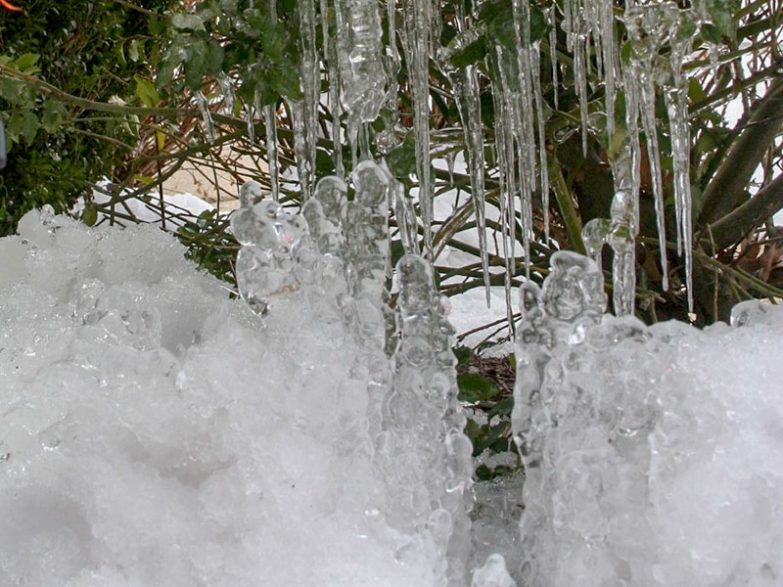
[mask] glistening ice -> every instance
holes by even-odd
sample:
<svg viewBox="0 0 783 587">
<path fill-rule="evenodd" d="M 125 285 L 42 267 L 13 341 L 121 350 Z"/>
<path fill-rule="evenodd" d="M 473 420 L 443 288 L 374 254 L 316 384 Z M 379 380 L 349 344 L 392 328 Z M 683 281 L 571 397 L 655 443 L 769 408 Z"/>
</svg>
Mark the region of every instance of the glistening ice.
<svg viewBox="0 0 783 587">
<path fill-rule="evenodd" d="M 591 262 L 558 257 L 560 275 L 540 292 L 525 289 L 525 322 L 520 325 L 522 356 L 537 357 L 536 368 L 518 380 L 515 431 L 526 448 L 527 484 L 515 478 L 477 486 L 471 528 L 461 521 L 459 506 L 440 493 L 447 480 L 454 481 L 454 456 L 445 449 L 443 421 L 460 419 L 400 393 L 378 398 L 356 330 L 305 281 L 270 296 L 271 309 L 263 319 L 183 258 L 184 248 L 153 226 L 91 229 L 66 218 L 31 212 L 20 222 L 19 236 L 0 239 L 0 586 L 70 587 L 239 586 L 351 587 L 356 586 L 427 587 L 471 584 L 477 587 L 608 585 L 766 586 L 783 581 L 783 412 L 782 315 L 776 308 L 753 303 L 737 309 L 735 327 L 719 325 L 701 332 L 676 322 L 648 328 L 630 318 L 602 317 L 601 300 L 590 293 Z M 389 378 L 376 383 L 410 391 L 419 373 L 404 366 L 420 360 L 414 343 L 386 363 Z M 408 303 L 407 340 L 417 342 L 418 317 L 436 320 L 425 292 Z M 403 266 L 415 276 L 427 271 L 412 257 Z M 448 576 L 462 562 L 465 578 Z M 518 532 L 519 503 L 525 506 Z M 428 358 L 421 370 L 438 366 Z"/>
</svg>

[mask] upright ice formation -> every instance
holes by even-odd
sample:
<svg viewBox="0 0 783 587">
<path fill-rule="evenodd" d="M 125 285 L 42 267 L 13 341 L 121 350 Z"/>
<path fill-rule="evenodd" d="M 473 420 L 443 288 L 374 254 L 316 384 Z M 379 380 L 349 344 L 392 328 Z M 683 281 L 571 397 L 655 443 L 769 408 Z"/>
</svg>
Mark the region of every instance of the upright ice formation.
<svg viewBox="0 0 783 587">
<path fill-rule="evenodd" d="M 399 281 L 398 314 L 399 343 L 394 358 L 394 373 L 391 389 L 383 404 L 381 431 L 376 440 L 376 458 L 383 477 L 387 479 L 389 503 L 383 508 L 396 513 L 387 515 L 390 525 L 418 538 L 400 550 L 403 560 L 422 550 L 446 550 L 448 567 L 436 570 L 445 586 L 466 585 L 467 563 L 470 553 L 470 525 L 468 513 L 472 500 L 472 446 L 463 432 L 465 418 L 457 402 L 456 360 L 451 350 L 454 331 L 443 315 L 440 298 L 435 289 L 431 264 L 421 256 L 406 255 L 397 264 L 396 273 Z M 387 473 L 400 459 L 408 464 L 408 476 L 396 477 Z M 423 420 L 439 423 L 423 429 L 414 414 L 427 415 Z"/>
<path fill-rule="evenodd" d="M 31 212 L 19 224 L 20 236 L 0 239 L 0 549 L 0 583 L 4 586 L 122 587 L 162 585 L 169 587 L 256 587 L 260 585 L 294 585 L 298 587 L 452 587 L 444 578 L 451 533 L 462 521 L 458 506 L 461 492 L 433 494 L 425 520 L 401 528 L 388 522 L 410 512 L 409 501 L 421 491 L 413 485 L 392 500 L 390 486 L 403 487 L 403 479 L 424 479 L 441 488 L 465 485 L 467 444 L 457 436 L 450 454 L 442 424 L 447 407 L 404 414 L 409 443 L 405 453 L 388 455 L 382 477 L 373 456 L 378 442 L 370 435 L 368 382 L 353 374 L 348 360 L 363 350 L 341 318 L 310 311 L 308 304 L 347 289 L 344 275 L 331 274 L 332 282 L 296 278 L 297 291 L 269 295 L 268 283 L 246 275 L 248 288 L 275 301 L 263 321 L 239 301 L 230 301 L 222 285 L 183 259 L 184 247 L 153 226 L 91 229 L 67 218 Z M 272 255 L 279 271 L 297 253 L 286 218 L 257 200 L 251 185 L 234 228 L 251 255 Z M 416 456 L 437 433 L 444 461 Z M 401 547 L 429 543 L 428 550 Z M 450 383 L 438 389 L 452 394 Z"/>
<path fill-rule="evenodd" d="M 590 261 L 558 253 L 542 291 L 529 284 L 519 291 L 523 320 L 517 332 L 517 373 L 513 427 L 523 455 L 526 477 L 522 495 L 525 507 L 520 526 L 522 544 L 516 557 L 506 561 L 520 584 L 533 587 L 628 585 L 758 586 L 777 585 L 783 578 L 783 446 L 783 391 L 779 384 L 783 371 L 779 359 L 783 313 L 773 306 L 752 301 L 737 307 L 731 321 L 741 329 L 719 324 L 700 332 L 676 321 L 647 327 L 633 317 L 601 316 L 603 293 Z"/>
<path fill-rule="evenodd" d="M 299 272 L 294 271 L 294 263 L 302 257 L 300 249 L 309 246 L 310 241 L 306 239 L 307 229 L 304 218 L 284 210 L 281 205 L 272 199 L 263 199 L 259 184 L 248 182 L 240 189 L 240 207 L 232 217 L 231 225 L 235 236 L 242 246 L 238 255 L 236 270 L 238 286 L 242 296 L 255 313 L 265 314 L 273 297 L 299 288 Z"/>
</svg>

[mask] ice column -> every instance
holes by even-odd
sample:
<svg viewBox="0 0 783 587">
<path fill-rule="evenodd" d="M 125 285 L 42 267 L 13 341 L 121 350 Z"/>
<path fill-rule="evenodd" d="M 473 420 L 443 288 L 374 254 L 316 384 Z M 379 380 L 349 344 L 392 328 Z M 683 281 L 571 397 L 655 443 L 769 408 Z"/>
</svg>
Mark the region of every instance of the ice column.
<svg viewBox="0 0 783 587">
<path fill-rule="evenodd" d="M 556 514 L 551 496 L 552 480 L 545 466 L 546 458 L 545 432 L 558 423 L 551 419 L 552 412 L 559 405 L 558 384 L 563 373 L 567 372 L 570 362 L 578 360 L 578 353 L 569 353 L 569 349 L 578 347 L 584 340 L 588 329 L 600 319 L 606 304 L 602 276 L 594 262 L 587 258 L 571 252 L 556 252 L 551 259 L 551 271 L 541 291 L 531 282 L 520 287 L 520 307 L 523 317 L 516 336 L 517 379 L 515 384 L 512 423 L 515 439 L 523 456 L 526 475 L 524 490 L 526 508 L 521 519 L 524 585 L 534 587 L 549 585 L 555 571 L 553 543 Z"/>
<path fill-rule="evenodd" d="M 240 207 L 231 217 L 231 224 L 234 235 L 242 246 L 238 255 L 236 268 L 237 282 L 241 296 L 255 312 L 262 315 L 267 313 L 274 296 L 297 290 L 301 284 L 297 276 L 295 255 L 307 232 L 307 226 L 304 219 L 285 210 L 276 202 L 270 199 L 263 199 L 260 186 L 254 182 L 248 182 L 240 189 Z"/>
<path fill-rule="evenodd" d="M 431 264 L 418 255 L 406 255 L 397 263 L 396 272 L 399 283 L 397 319 L 399 332 L 399 343 L 395 354 L 392 392 L 385 398 L 382 410 L 382 430 L 376 441 L 376 462 L 388 485 L 387 522 L 417 542 L 402 545 L 398 554 L 401 561 L 423 549 L 446 554 L 448 567 L 436 570 L 437 585 L 460 586 L 466 584 L 467 572 L 465 565 L 470 553 L 470 539 L 468 511 L 471 499 L 472 449 L 470 442 L 462 432 L 466 420 L 457 403 L 456 360 L 451 351 L 454 331 L 444 316 L 441 300 L 435 289 Z M 405 477 L 386 475 L 384 471 L 399 470 L 399 462 L 407 463 Z"/>
</svg>

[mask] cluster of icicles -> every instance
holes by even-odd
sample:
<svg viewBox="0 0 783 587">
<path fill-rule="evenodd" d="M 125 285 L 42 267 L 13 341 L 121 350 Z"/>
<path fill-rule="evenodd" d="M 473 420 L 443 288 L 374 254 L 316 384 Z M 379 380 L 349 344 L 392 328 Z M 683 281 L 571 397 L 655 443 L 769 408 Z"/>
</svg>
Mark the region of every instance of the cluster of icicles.
<svg viewBox="0 0 783 587">
<path fill-rule="evenodd" d="M 441 12 L 434 0 L 402 0 L 402 21 L 397 23 L 397 0 L 386 0 L 388 30 L 383 31 L 379 2 L 370 0 L 296 0 L 301 24 L 302 100 L 288 100 L 294 135 L 294 150 L 303 202 L 309 200 L 315 188 L 315 161 L 318 136 L 318 105 L 327 100 L 332 114 L 331 135 L 336 175 L 343 176 L 341 115 L 347 120 L 347 137 L 355 169 L 358 161 L 372 159 L 369 124 L 383 114 L 383 129 L 373 134 L 377 153 L 383 155 L 401 143 L 405 130 L 399 124 L 397 78 L 403 62 L 398 46 L 403 48 L 412 103 L 419 205 L 423 255 L 432 259 L 433 179 L 431 172 L 429 66 L 434 62 L 449 79 L 462 122 L 485 284 L 489 287 L 487 228 L 485 217 L 485 149 L 488 141 L 482 125 L 480 86 L 491 86 L 495 117 L 493 149 L 500 192 L 502 251 L 506 260 L 507 302 L 516 255 L 514 235 L 522 233 L 523 258 L 527 264 L 533 232 L 533 195 L 539 193 L 544 211 L 548 211 L 550 190 L 545 129 L 551 109 L 541 93 L 541 40 L 532 40 L 529 0 L 512 0 L 514 50 L 497 40 L 485 58 L 492 80 L 485 79 L 474 64 L 457 69 L 450 59 L 453 52 L 477 39 L 483 32 L 476 2 L 468 13 L 457 2 L 456 23 L 460 35 L 446 47 L 440 47 Z M 563 57 L 556 52 L 558 26 L 566 36 L 578 99 L 584 150 L 590 133 L 605 132 L 617 196 L 612 219 L 585 227 L 586 248 L 596 257 L 604 243 L 632 251 L 639 226 L 640 167 L 646 148 L 657 217 L 664 290 L 668 288 L 663 182 L 655 113 L 656 86 L 663 92 L 668 112 L 672 152 L 678 252 L 685 257 L 688 296 L 691 304 L 692 244 L 687 85 L 682 66 L 702 23 L 709 18 L 699 6 L 682 10 L 673 2 L 627 2 L 620 13 L 612 0 L 563 0 L 562 13 L 556 3 L 545 10 L 554 81 L 562 78 Z M 253 130 L 257 113 L 263 112 L 273 199 L 278 200 L 279 172 L 275 107 L 247 107 L 248 129 Z M 617 314 L 633 313 L 634 255 L 620 252 L 614 268 Z M 597 89 L 589 84 L 595 69 L 604 86 L 606 120 L 602 122 L 588 111 L 588 96 Z M 617 19 L 623 21 L 631 49 L 629 59 L 620 60 Z M 625 120 L 619 125 L 615 119 L 617 91 L 622 89 L 625 99 Z M 224 76 L 220 84 L 233 109 L 232 80 Z M 321 96 L 321 74 L 329 77 L 328 96 Z M 212 125 L 203 95 L 200 102 L 207 127 Z M 543 215 L 544 239 L 549 239 L 549 213 Z M 558 109 L 558 83 L 554 84 L 554 108 Z M 326 18 L 333 9 L 334 21 Z M 270 0 L 273 18 L 275 0 Z"/>
<path fill-rule="evenodd" d="M 263 198 L 259 185 L 247 182 L 241 189 L 240 209 L 232 216 L 232 229 L 242 246 L 237 261 L 237 282 L 243 298 L 257 314 L 267 315 L 281 296 L 299 295 L 312 315 L 326 322 L 342 322 L 361 348 L 350 371 L 368 382 L 368 394 L 372 402 L 370 425 L 375 444 L 374 463 L 386 481 L 387 522 L 397 530 L 412 536 L 426 534 L 448 561 L 446 568 L 439 571 L 448 585 L 463 585 L 471 548 L 469 512 L 472 501 L 472 445 L 463 432 L 467 420 L 457 402 L 456 360 L 451 350 L 455 332 L 444 315 L 442 299 L 437 292 L 430 262 L 411 251 L 398 260 L 395 269 L 399 289 L 394 310 L 390 305 L 387 284 L 390 267 L 388 240 L 389 203 L 398 185 L 384 168 L 371 161 L 362 161 L 349 178 L 355 190 L 354 200 L 348 200 L 348 187 L 342 179 L 332 176 L 321 179 L 299 215 L 291 214 L 270 198 Z M 400 459 L 411 461 L 407 476 L 394 475 Z"/>
</svg>

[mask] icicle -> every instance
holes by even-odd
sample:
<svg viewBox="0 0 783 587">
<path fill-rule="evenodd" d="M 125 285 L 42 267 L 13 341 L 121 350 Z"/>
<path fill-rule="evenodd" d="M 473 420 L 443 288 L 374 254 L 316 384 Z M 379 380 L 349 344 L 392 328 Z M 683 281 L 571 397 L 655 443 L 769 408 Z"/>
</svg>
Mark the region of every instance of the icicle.
<svg viewBox="0 0 783 587">
<path fill-rule="evenodd" d="M 341 88 L 341 101 L 348 114 L 348 137 L 352 150 L 355 165 L 357 161 L 359 130 L 360 124 L 375 121 L 386 98 L 385 84 L 387 78 L 382 59 L 382 44 L 381 23 L 377 3 L 373 0 L 335 0 L 336 38 Z"/>
<path fill-rule="evenodd" d="M 395 216 L 399 232 L 402 245 L 406 253 L 420 255 L 420 250 L 418 241 L 417 220 L 412 200 L 405 194 L 401 184 L 395 181 L 393 186 L 395 209 Z"/>
<path fill-rule="evenodd" d="M 331 35 L 328 20 L 329 9 L 327 0 L 320 0 L 321 21 L 323 40 L 323 51 L 326 58 L 329 86 L 328 101 L 330 112 L 332 117 L 331 128 L 333 147 L 333 157 L 335 168 L 335 174 L 339 177 L 344 176 L 344 169 L 342 149 L 342 129 L 340 119 L 341 114 L 340 91 L 339 69 L 337 53 L 337 44 L 335 39 L 330 40 Z"/>
<path fill-rule="evenodd" d="M 272 298 L 283 293 L 294 291 L 301 285 L 297 277 L 295 251 L 307 232 L 307 225 L 302 217 L 293 215 L 281 208 L 278 203 L 262 198 L 260 185 L 249 181 L 240 188 L 240 208 L 230 218 L 233 233 L 241 245 L 236 264 L 237 282 L 241 295 L 255 312 L 261 315 L 267 314 Z"/>
<path fill-rule="evenodd" d="M 310 164 L 307 141 L 307 135 L 305 106 L 303 101 L 289 101 L 288 105 L 292 126 L 294 146 L 294 153 L 303 200 L 307 200 L 311 194 L 311 188 L 310 179 L 312 175 L 312 171 Z"/>
<path fill-rule="evenodd" d="M 200 91 L 197 91 L 195 97 L 201 115 L 205 133 L 209 143 L 213 143 L 215 140 L 215 129 L 210 110 L 208 101 L 204 94 Z"/>
<path fill-rule="evenodd" d="M 407 61 L 413 104 L 414 131 L 420 204 L 424 231 L 424 255 L 432 259 L 432 233 L 433 211 L 430 155 L 429 96 L 429 63 L 431 36 L 431 0 L 406 0 L 405 12 Z"/>
<path fill-rule="evenodd" d="M 635 259 L 635 246 L 634 205 L 632 195 L 624 191 L 617 191 L 614 196 L 611 207 L 611 228 L 607 240 L 613 251 L 613 297 L 614 311 L 617 316 L 634 315 L 634 309 L 636 280 Z"/>
<path fill-rule="evenodd" d="M 594 218 L 587 222 L 582 228 L 581 237 L 587 256 L 593 260 L 600 271 L 603 272 L 602 263 L 602 254 L 603 248 L 606 243 L 611 227 L 610 220 L 603 218 Z"/>
<path fill-rule="evenodd" d="M 247 103 L 244 105 L 245 115 L 245 120 L 248 138 L 251 143 L 255 141 L 255 105 L 252 103 Z"/>
<path fill-rule="evenodd" d="M 588 150 L 588 96 L 586 63 L 587 59 L 587 40 L 584 35 L 579 35 L 574 47 L 574 59 L 575 81 L 576 89 L 579 101 L 579 105 L 581 126 L 581 133 L 583 154 L 586 158 Z"/>
<path fill-rule="evenodd" d="M 300 20 L 301 64 L 301 83 L 303 95 L 301 106 L 301 116 L 304 127 L 304 156 L 305 162 L 304 169 L 300 169 L 300 174 L 305 171 L 307 178 L 301 180 L 304 197 L 309 198 L 315 179 L 316 144 L 318 124 L 318 106 L 320 98 L 320 66 L 316 49 L 316 28 L 315 5 L 314 0 L 297 0 L 298 12 Z"/>
<path fill-rule="evenodd" d="M 687 81 L 682 74 L 682 65 L 691 46 L 694 37 L 698 34 L 699 22 L 692 10 L 679 11 L 678 27 L 672 29 L 671 51 L 669 62 L 671 73 L 665 85 L 665 97 L 669 120 L 672 152 L 674 193 L 677 225 L 677 242 L 678 254 L 685 257 L 686 273 L 686 284 L 689 312 L 693 312 L 692 271 L 692 220 L 691 216 L 692 204 L 690 181 L 690 133 L 687 88 Z"/>
<path fill-rule="evenodd" d="M 224 98 L 224 109 L 227 116 L 233 116 L 235 104 L 235 95 L 233 83 L 230 77 L 223 73 L 218 76 L 218 82 Z"/>
<path fill-rule="evenodd" d="M 462 433 L 466 420 L 457 401 L 456 360 L 452 352 L 454 330 L 444 316 L 444 304 L 435 288 L 431 263 L 419 256 L 406 255 L 397 263 L 396 272 L 399 281 L 398 314 L 399 345 L 395 354 L 394 383 L 391 394 L 384 402 L 384 429 L 379 437 L 383 442 L 385 458 L 399 458 L 400 451 L 410 442 L 411 418 L 400 415 L 423 411 L 442 421 L 440 426 L 417 431 L 418 444 L 427 447 L 418 453 L 433 468 L 444 471 L 419 480 L 417 486 L 423 495 L 420 503 L 436 503 L 442 516 L 429 519 L 431 535 L 441 549 L 446 550 L 448 567 L 436 585 L 465 585 L 466 563 L 470 554 L 470 521 L 467 514 L 472 498 L 472 467 L 470 442 Z M 407 532 L 420 523 L 421 509 L 416 500 L 402 498 L 410 493 L 409 480 L 396 481 L 393 489 L 399 496 L 399 509 L 403 515 L 395 519 L 386 519 L 393 526 Z"/>
<path fill-rule="evenodd" d="M 530 23 L 529 6 L 526 0 L 513 0 L 512 4 L 516 47 L 516 98 L 511 108 L 517 154 L 517 163 L 520 181 L 519 186 L 521 205 L 522 226 L 526 273 L 529 278 L 530 272 L 530 243 L 534 237 L 533 228 L 533 193 L 535 188 L 536 156 L 535 113 L 531 75 L 532 67 L 530 36 Z"/>
<path fill-rule="evenodd" d="M 398 122 L 398 83 L 397 79 L 401 65 L 401 61 L 397 45 L 396 6 L 396 0 L 386 0 L 387 33 L 389 42 L 386 47 L 385 60 L 385 66 L 387 77 L 387 91 L 383 114 L 383 130 L 376 137 L 376 144 L 381 154 L 387 154 L 399 145 L 401 141 L 397 138 L 396 129 Z"/>
<path fill-rule="evenodd" d="M 533 81 L 533 93 L 535 105 L 538 134 L 539 160 L 539 169 L 545 241 L 549 242 L 549 231 L 550 227 L 549 218 L 549 188 L 548 165 L 546 143 L 546 121 L 544 117 L 543 100 L 540 72 L 540 45 L 537 41 L 531 49 L 532 63 L 531 77 Z"/>
<path fill-rule="evenodd" d="M 478 233 L 487 307 L 490 307 L 490 278 L 485 208 L 486 210 L 484 173 L 485 163 L 480 100 L 477 73 L 474 67 L 470 65 L 465 68 L 464 73 L 465 79 L 464 90 L 466 117 L 465 131 L 470 170 L 471 184 L 471 193 L 473 200 Z"/>
<path fill-rule="evenodd" d="M 495 143 L 494 148 L 498 171 L 501 235 L 503 255 L 505 262 L 505 274 L 504 278 L 506 310 L 509 328 L 513 330 L 513 311 L 511 289 L 515 263 L 513 242 L 515 229 L 515 222 L 513 200 L 513 169 L 509 168 L 508 154 L 513 155 L 513 150 L 508 147 L 507 115 L 503 93 L 505 90 L 501 81 L 500 68 L 500 48 L 496 47 L 496 59 L 490 60 L 495 66 L 495 79 L 499 81 L 492 85 L 492 96 L 495 115 L 494 120 Z"/>
<path fill-rule="evenodd" d="M 490 279 L 485 209 L 486 208 L 484 171 L 485 165 L 483 129 L 481 114 L 480 94 L 477 69 L 471 64 L 460 70 L 451 64 L 451 51 L 441 50 L 437 57 L 441 69 L 449 78 L 462 124 L 469 168 L 471 191 L 479 243 L 487 306 L 490 307 Z M 463 34 L 464 41 L 460 45 L 471 42 L 477 38 L 469 28 Z M 450 166 L 450 177 L 453 169 L 453 153 L 450 158 L 446 156 Z M 461 26 L 468 26 L 463 20 L 459 14 L 458 19 Z"/>
<path fill-rule="evenodd" d="M 559 110 L 559 80 L 558 69 L 557 46 L 557 25 L 556 16 L 557 10 L 555 3 L 548 9 L 547 14 L 549 29 L 549 43 L 552 78 L 553 93 L 555 110 Z"/>
<path fill-rule="evenodd" d="M 276 109 L 275 105 L 271 104 L 264 107 L 264 117 L 268 166 L 271 186 L 271 193 L 274 201 L 279 201 L 279 171 L 277 142 Z"/>
<path fill-rule="evenodd" d="M 652 180 L 660 247 L 663 289 L 668 291 L 668 264 L 666 242 L 664 198 L 659 145 L 656 126 L 655 105 L 655 77 L 660 48 L 667 42 L 671 30 L 677 23 L 678 9 L 675 4 L 666 2 L 661 4 L 645 6 L 631 6 L 627 8 L 624 17 L 629 36 L 633 44 L 631 71 L 624 76 L 627 91 L 633 86 L 632 91 L 638 101 L 635 105 L 641 117 L 646 139 L 649 164 Z"/>
<path fill-rule="evenodd" d="M 614 37 L 614 2 L 610 0 L 597 0 L 599 16 L 598 21 L 600 28 L 600 43 L 603 57 L 602 62 L 605 85 L 605 100 L 607 115 L 607 133 L 610 138 L 614 135 L 615 131 L 616 72 L 617 62 L 616 54 L 617 50 Z"/>
</svg>

